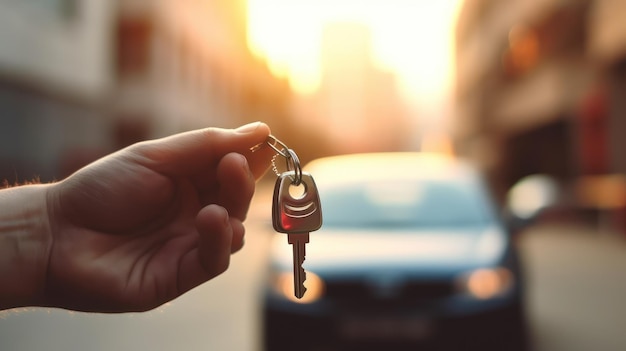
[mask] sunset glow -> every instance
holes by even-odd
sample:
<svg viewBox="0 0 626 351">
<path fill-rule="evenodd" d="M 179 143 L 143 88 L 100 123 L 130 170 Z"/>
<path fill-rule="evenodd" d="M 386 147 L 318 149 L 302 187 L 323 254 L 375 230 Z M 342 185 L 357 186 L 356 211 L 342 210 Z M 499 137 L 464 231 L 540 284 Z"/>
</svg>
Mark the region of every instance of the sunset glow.
<svg viewBox="0 0 626 351">
<path fill-rule="evenodd" d="M 323 29 L 327 24 L 340 22 L 365 24 L 371 32 L 374 63 L 381 68 L 396 73 L 403 92 L 410 99 L 430 99 L 450 88 L 453 72 L 453 21 L 460 5 L 460 0 L 383 0 L 248 0 L 249 48 L 259 57 L 266 59 L 273 73 L 279 76 L 288 77 L 295 90 L 301 93 L 310 93 L 316 91 L 321 79 L 320 49 Z"/>
</svg>

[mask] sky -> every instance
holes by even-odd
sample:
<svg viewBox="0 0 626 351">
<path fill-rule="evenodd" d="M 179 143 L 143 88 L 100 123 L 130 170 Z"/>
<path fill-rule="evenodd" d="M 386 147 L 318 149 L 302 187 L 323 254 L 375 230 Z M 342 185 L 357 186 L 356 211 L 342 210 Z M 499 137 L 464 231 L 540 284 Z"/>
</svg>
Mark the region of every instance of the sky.
<svg viewBox="0 0 626 351">
<path fill-rule="evenodd" d="M 302 94 L 313 94 L 320 84 L 321 74 L 320 51 L 323 29 L 326 24 L 336 22 L 354 22 L 364 24 L 371 30 L 375 64 L 382 69 L 395 73 L 403 95 L 409 103 L 437 110 L 450 99 L 454 78 L 454 21 L 460 7 L 461 0 L 248 0 L 249 47 L 256 56 L 266 60 L 275 75 L 288 78 L 296 92 Z"/>
</svg>

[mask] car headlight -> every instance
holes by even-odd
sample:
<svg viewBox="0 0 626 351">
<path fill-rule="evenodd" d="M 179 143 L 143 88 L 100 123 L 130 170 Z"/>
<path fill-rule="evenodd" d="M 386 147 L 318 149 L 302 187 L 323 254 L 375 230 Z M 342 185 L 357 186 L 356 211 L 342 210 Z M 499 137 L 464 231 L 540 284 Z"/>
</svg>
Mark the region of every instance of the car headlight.
<svg viewBox="0 0 626 351">
<path fill-rule="evenodd" d="M 325 287 L 324 281 L 319 276 L 312 272 L 308 271 L 306 273 L 306 280 L 304 284 L 306 288 L 306 291 L 303 297 L 299 299 L 294 296 L 294 278 L 292 272 L 278 272 L 273 275 L 272 280 L 272 287 L 275 293 L 286 299 L 297 303 L 306 304 L 314 302 L 320 299 L 324 295 Z"/>
<path fill-rule="evenodd" d="M 467 294 L 477 299 L 485 300 L 504 295 L 512 290 L 516 281 L 514 275 L 509 269 L 502 267 L 498 267 L 496 268 L 483 268 L 475 270 L 461 276 L 458 282 L 458 287 L 459 291 Z"/>
</svg>

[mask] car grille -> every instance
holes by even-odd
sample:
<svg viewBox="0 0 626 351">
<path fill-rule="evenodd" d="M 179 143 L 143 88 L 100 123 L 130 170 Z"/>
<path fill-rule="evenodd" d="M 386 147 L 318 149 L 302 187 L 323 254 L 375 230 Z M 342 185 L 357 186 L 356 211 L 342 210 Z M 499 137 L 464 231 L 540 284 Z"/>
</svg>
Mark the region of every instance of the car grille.
<svg viewBox="0 0 626 351">
<path fill-rule="evenodd" d="M 399 282 L 376 284 L 378 283 L 365 281 L 334 281 L 336 282 L 327 282 L 325 297 L 333 299 L 358 300 L 401 300 L 424 301 L 435 300 L 447 297 L 455 293 L 454 287 L 452 283 L 448 281 L 432 281 L 410 282 L 401 281 Z"/>
</svg>

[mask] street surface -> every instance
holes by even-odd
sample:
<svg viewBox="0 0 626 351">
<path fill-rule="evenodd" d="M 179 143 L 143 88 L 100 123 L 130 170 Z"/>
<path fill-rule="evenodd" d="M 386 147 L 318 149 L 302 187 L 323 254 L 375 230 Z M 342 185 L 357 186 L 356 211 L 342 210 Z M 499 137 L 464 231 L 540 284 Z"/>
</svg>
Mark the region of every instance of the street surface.
<svg viewBox="0 0 626 351">
<path fill-rule="evenodd" d="M 247 225 L 246 245 L 242 251 L 234 255 L 228 272 L 168 304 L 150 312 L 114 315 L 77 313 L 53 309 L 27 309 L 0 313 L 0 351 L 130 350 L 212 350 L 259 351 L 260 291 L 269 239 L 273 232 L 270 221 L 271 191 L 261 189 L 254 199 Z M 626 349 L 626 304 L 623 300 L 626 295 L 626 242 L 617 235 L 601 234 L 589 227 L 570 225 L 544 225 L 526 232 L 519 238 L 526 265 L 528 284 L 528 304 L 536 351 L 617 351 Z"/>
<path fill-rule="evenodd" d="M 611 351 L 626 350 L 626 280 L 626 240 L 616 233 L 599 232 L 591 228 L 579 225 L 555 226 L 541 226 L 523 235 L 521 245 L 529 281 L 528 293 L 529 311 L 534 334 L 536 351 Z"/>
</svg>

